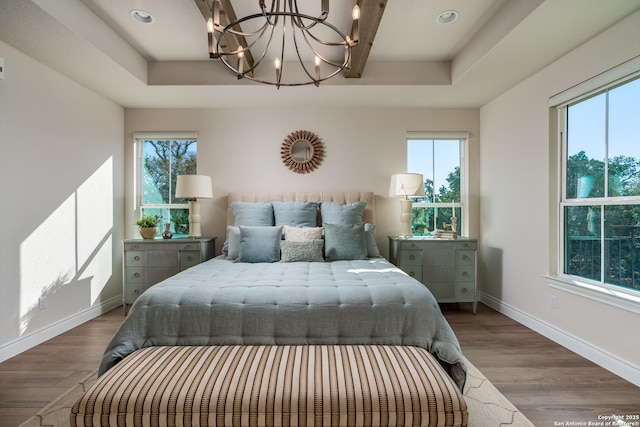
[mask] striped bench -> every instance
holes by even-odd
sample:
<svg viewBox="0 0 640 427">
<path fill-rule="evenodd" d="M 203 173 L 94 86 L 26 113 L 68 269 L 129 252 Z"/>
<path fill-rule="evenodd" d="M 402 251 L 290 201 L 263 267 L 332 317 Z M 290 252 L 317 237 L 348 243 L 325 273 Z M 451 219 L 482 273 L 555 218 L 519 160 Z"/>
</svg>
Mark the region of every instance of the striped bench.
<svg viewBox="0 0 640 427">
<path fill-rule="evenodd" d="M 434 357 L 421 348 L 400 346 L 353 345 L 331 346 L 196 346 L 150 347 L 136 351 L 105 373 L 73 406 L 70 420 L 72 426 L 393 426 L 466 426 L 468 418 L 467 407 L 461 393 Z"/>
</svg>

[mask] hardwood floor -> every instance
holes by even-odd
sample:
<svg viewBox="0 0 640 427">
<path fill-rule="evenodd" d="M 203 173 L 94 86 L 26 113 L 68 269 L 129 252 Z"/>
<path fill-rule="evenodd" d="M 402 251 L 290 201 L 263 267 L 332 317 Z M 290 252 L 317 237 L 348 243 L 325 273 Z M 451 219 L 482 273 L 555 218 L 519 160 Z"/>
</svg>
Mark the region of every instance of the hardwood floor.
<svg viewBox="0 0 640 427">
<path fill-rule="evenodd" d="M 640 388 L 482 304 L 478 305 L 478 315 L 472 315 L 470 304 L 460 304 L 459 309 L 452 305 L 444 305 L 442 310 L 458 337 L 464 354 L 535 426 L 581 425 L 600 421 L 597 416 L 618 415 L 640 415 Z M 630 423 L 621 425 L 635 426 L 640 425 L 640 420 L 636 419 Z"/>
<path fill-rule="evenodd" d="M 640 389 L 506 317 L 481 304 L 476 315 L 472 314 L 470 305 L 461 304 L 459 308 L 452 305 L 443 305 L 443 311 L 458 336 L 465 356 L 517 407 L 537 426 L 559 426 L 555 423 L 598 421 L 598 415 L 625 414 L 640 415 Z M 37 412 L 97 367 L 105 347 L 123 318 L 123 308 L 118 308 L 0 364 L 0 427 L 15 427 Z"/>
</svg>

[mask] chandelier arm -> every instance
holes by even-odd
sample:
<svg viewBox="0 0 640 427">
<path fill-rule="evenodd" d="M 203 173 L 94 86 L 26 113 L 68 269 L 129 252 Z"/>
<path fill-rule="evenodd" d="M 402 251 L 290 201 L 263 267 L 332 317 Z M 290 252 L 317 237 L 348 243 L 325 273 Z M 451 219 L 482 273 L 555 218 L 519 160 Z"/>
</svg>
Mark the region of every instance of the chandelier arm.
<svg viewBox="0 0 640 427">
<path fill-rule="evenodd" d="M 301 56 L 299 51 L 297 39 L 295 31 L 293 33 L 293 41 L 295 49 L 296 54 L 299 62 L 302 68 L 305 73 L 313 82 L 317 86 L 319 85 L 319 81 L 320 77 L 318 68 L 318 76 L 312 76 L 304 62 Z M 306 31 L 302 31 L 303 37 L 307 43 L 308 46 L 313 53 L 316 57 L 320 57 L 311 44 L 307 41 L 306 34 L 305 36 Z M 294 24 L 292 22 L 292 27 Z"/>
<path fill-rule="evenodd" d="M 307 26 L 304 25 L 302 18 L 307 16 L 304 14 L 300 13 L 297 4 L 297 0 L 293 0 L 293 7 L 291 0 L 289 0 L 290 9 L 292 13 L 291 18 L 293 22 L 295 22 L 296 27 L 306 32 L 316 26 L 314 25 L 325 23 L 325 21 L 328 16 L 328 10 L 326 14 L 321 12 L 321 14 L 317 17 L 313 17 L 309 16 L 311 23 Z"/>
<path fill-rule="evenodd" d="M 254 46 L 260 39 L 265 32 L 270 26 L 266 24 L 259 29 L 252 33 L 244 33 L 243 36 L 251 36 L 256 38 L 250 43 L 248 43 L 246 47 L 240 46 L 243 49 L 230 52 L 225 52 L 219 54 L 224 55 L 230 56 L 231 55 L 236 55 L 241 52 L 245 52 L 250 50 L 250 48 Z M 229 34 L 238 35 L 237 33 L 233 32 L 222 32 L 217 39 L 217 47 L 219 52 L 219 44 L 221 39 Z"/>
<path fill-rule="evenodd" d="M 240 73 L 238 69 L 231 64 L 226 57 L 229 56 L 235 56 L 239 52 L 235 52 L 224 53 L 225 57 L 220 58 L 227 67 L 232 71 L 237 74 L 242 74 L 242 77 L 250 78 L 246 74 L 253 72 L 260 64 L 266 56 L 268 50 L 271 44 L 275 30 L 275 27 L 264 25 L 260 34 L 257 39 L 252 42 L 253 43 L 248 44 L 247 48 L 242 51 L 249 50 L 259 39 L 266 32 L 268 28 L 271 28 L 271 31 L 265 47 L 262 51 L 260 56 L 256 61 L 254 58 L 253 64 L 250 68 Z"/>
<path fill-rule="evenodd" d="M 307 45 L 312 52 L 317 57 L 323 62 L 334 67 L 338 67 L 342 68 L 337 72 L 341 71 L 341 69 L 346 68 L 349 61 L 350 54 L 350 49 L 347 49 L 349 55 L 344 55 L 344 59 L 343 62 L 335 62 L 329 59 L 322 55 L 316 50 L 311 42 L 307 38 L 307 32 L 302 32 L 303 36 Z M 315 41 L 317 39 L 310 34 L 309 36 L 313 37 Z M 334 45 L 339 47 L 339 44 Z M 347 48 L 346 44 L 344 48 Z M 300 59 L 301 63 L 303 61 Z M 297 45 L 296 50 L 297 52 Z"/>
</svg>

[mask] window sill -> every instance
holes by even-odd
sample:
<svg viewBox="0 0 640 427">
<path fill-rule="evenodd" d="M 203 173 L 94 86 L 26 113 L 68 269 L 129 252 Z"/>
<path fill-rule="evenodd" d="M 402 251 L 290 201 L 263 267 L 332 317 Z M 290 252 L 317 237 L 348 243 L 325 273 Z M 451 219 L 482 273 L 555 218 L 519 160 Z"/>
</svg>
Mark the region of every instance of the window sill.
<svg viewBox="0 0 640 427">
<path fill-rule="evenodd" d="M 599 302 L 640 315 L 640 295 L 634 295 L 628 292 L 611 287 L 592 284 L 586 282 L 573 279 L 567 276 L 549 275 L 545 275 L 550 287 L 564 291 Z"/>
</svg>

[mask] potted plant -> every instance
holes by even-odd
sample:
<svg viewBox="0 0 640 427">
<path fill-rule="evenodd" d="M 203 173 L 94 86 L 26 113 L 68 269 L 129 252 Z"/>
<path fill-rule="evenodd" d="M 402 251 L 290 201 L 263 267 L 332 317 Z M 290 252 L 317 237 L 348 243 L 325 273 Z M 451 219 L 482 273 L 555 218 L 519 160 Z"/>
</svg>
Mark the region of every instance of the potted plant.
<svg viewBox="0 0 640 427">
<path fill-rule="evenodd" d="M 149 214 L 143 216 L 135 222 L 137 226 L 138 224 L 140 234 L 143 239 L 153 239 L 156 237 L 158 230 L 158 226 L 162 221 L 162 216 L 155 214 Z"/>
</svg>

